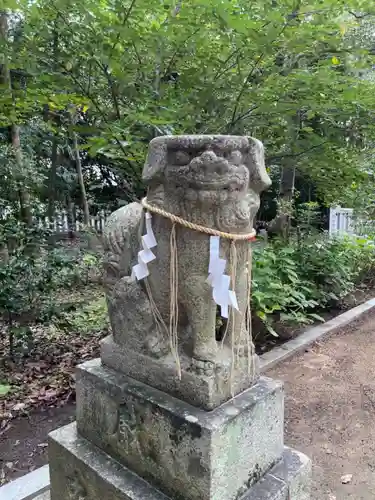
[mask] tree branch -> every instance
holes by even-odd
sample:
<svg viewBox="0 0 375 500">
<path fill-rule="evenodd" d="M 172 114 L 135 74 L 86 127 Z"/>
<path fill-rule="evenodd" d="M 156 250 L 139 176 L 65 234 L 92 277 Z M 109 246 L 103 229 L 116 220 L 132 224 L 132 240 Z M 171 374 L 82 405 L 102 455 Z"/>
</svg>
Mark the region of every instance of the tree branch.
<svg viewBox="0 0 375 500">
<path fill-rule="evenodd" d="M 266 54 L 266 49 L 260 55 L 257 60 L 253 65 L 248 74 L 237 96 L 231 119 L 231 123 L 235 123 L 236 116 L 240 102 L 245 91 L 248 83 L 254 72 L 264 58 Z M 271 45 L 278 39 L 289 25 L 290 22 L 288 20 L 283 26 L 278 35 L 271 41 Z"/>
<path fill-rule="evenodd" d="M 302 156 L 311 151 L 317 149 L 321 147 L 325 144 L 329 142 L 328 140 L 316 145 L 315 145 L 301 152 L 292 154 L 293 153 L 289 153 L 277 155 L 269 157 L 267 157 L 267 163 L 269 163 L 276 160 L 286 158 L 296 158 Z"/>
<path fill-rule="evenodd" d="M 200 27 L 195 30 L 188 36 L 186 38 L 176 49 L 171 58 L 164 72 L 165 75 L 168 75 L 172 68 L 172 64 L 173 64 L 177 56 L 180 49 L 185 45 L 187 41 L 191 38 L 202 29 Z"/>
<path fill-rule="evenodd" d="M 251 107 L 245 112 L 240 115 L 233 121 L 228 122 L 225 127 L 227 128 L 227 131 L 230 131 L 233 126 L 237 124 L 237 123 L 251 115 L 254 110 L 258 109 L 259 106 L 258 105 L 254 105 Z"/>
<path fill-rule="evenodd" d="M 116 116 L 119 121 L 121 117 L 121 116 L 118 98 L 114 87 L 114 83 L 111 75 L 108 70 L 108 66 L 105 65 L 97 60 L 96 61 L 99 67 L 103 72 L 107 79 L 110 89 L 114 105 Z"/>
<path fill-rule="evenodd" d="M 123 28 L 127 22 L 130 16 L 136 2 L 136 0 L 132 0 L 132 1 L 128 9 L 125 14 L 121 27 Z M 121 35 L 119 31 L 116 38 L 116 39 L 111 49 L 111 56 L 112 56 L 115 49 L 120 40 Z"/>
<path fill-rule="evenodd" d="M 371 13 L 356 13 L 352 11 L 349 11 L 349 15 L 350 14 L 356 18 L 356 19 L 360 20 L 372 15 Z"/>
</svg>

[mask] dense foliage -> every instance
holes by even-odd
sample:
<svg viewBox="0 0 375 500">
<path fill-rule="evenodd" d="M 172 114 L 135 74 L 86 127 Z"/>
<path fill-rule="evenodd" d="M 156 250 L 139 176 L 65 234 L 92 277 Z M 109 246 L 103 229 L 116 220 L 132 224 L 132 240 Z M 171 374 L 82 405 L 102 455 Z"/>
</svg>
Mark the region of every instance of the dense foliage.
<svg viewBox="0 0 375 500">
<path fill-rule="evenodd" d="M 268 164 L 284 168 L 296 168 L 306 181 L 311 180 L 319 197 L 327 202 L 344 201 L 373 180 L 374 82 L 368 76 L 374 63 L 370 5 L 365 1 L 309 0 L 257 1 L 250 3 L 240 0 L 168 2 L 138 0 L 118 1 L 8 0 L 7 24 L 1 43 L 9 76 L 3 75 L 4 89 L 0 97 L 0 122 L 5 129 L 11 125 L 21 126 L 21 147 L 26 153 L 13 182 L 25 182 L 27 190 L 49 202 L 51 212 L 57 203 L 66 205 L 71 197 L 80 202 L 84 195 L 92 206 L 108 201 L 110 192 L 125 201 L 143 192 L 139 177 L 148 141 L 156 135 L 186 133 L 234 133 L 255 135 L 265 141 Z M 87 192 L 83 192 L 77 172 L 77 147 Z M 36 178 L 24 174 L 23 169 L 38 171 Z"/>
<path fill-rule="evenodd" d="M 289 324 L 308 324 L 320 319 L 323 310 L 340 307 L 343 299 L 359 288 L 363 290 L 366 286 L 373 286 L 375 263 L 375 244 L 372 240 L 351 237 L 331 238 L 323 233 L 304 238 L 299 243 L 295 238 L 287 245 L 283 242 L 277 242 L 256 250 L 253 271 L 253 288 L 252 297 L 255 314 L 262 319 L 270 333 L 277 335 L 272 325 L 275 322 Z"/>
</svg>

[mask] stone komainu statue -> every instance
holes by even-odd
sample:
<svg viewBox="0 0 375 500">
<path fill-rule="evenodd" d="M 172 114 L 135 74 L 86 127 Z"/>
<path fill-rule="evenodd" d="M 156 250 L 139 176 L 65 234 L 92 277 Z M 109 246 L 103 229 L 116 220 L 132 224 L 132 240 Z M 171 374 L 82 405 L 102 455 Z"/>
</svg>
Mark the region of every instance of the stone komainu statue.
<svg viewBox="0 0 375 500">
<path fill-rule="evenodd" d="M 260 202 L 259 194 L 271 184 L 265 168 L 262 143 L 254 138 L 238 136 L 164 136 L 151 141 L 143 173 L 143 180 L 148 187 L 147 202 L 193 223 L 228 233 L 251 233 Z M 132 203 L 114 212 L 108 220 L 104 234 L 105 256 L 105 284 L 114 343 L 127 350 L 135 351 L 160 360 L 170 357 L 171 347 L 170 339 L 165 329 L 158 327 L 150 300 L 154 303 L 165 324 L 169 326 L 171 301 L 170 272 L 171 249 L 170 244 L 171 222 L 168 218 L 152 213 L 152 225 L 157 244 L 153 251 L 157 258 L 147 266 L 150 273 L 146 281 L 137 281 L 132 275 L 132 268 L 136 263 L 143 229 L 144 209 L 140 203 Z M 248 323 L 244 320 L 249 295 L 247 268 L 250 242 L 236 241 L 236 253 L 231 284 L 237 295 L 238 310 L 228 324 L 222 350 L 215 335 L 217 306 L 212 297 L 212 289 L 207 281 L 209 262 L 210 237 L 206 234 L 177 225 L 176 232 L 178 283 L 178 350 L 181 356 L 183 369 L 209 373 L 228 359 L 235 346 L 238 356 L 255 356 L 249 343 Z M 230 261 L 230 240 L 220 239 L 220 256 Z"/>
</svg>

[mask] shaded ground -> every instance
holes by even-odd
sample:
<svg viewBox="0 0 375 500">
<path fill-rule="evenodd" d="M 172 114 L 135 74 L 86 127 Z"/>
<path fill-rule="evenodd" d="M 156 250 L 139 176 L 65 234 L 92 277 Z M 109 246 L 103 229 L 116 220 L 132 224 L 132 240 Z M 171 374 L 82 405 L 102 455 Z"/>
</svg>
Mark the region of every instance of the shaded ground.
<svg viewBox="0 0 375 500">
<path fill-rule="evenodd" d="M 364 320 L 342 330 L 324 342 L 315 344 L 311 349 L 281 364 L 267 373 L 270 377 L 282 379 L 285 383 L 286 399 L 286 443 L 304 452 L 312 458 L 314 467 L 313 496 L 314 500 L 374 500 L 375 493 L 375 314 L 373 313 Z M 347 474 L 353 475 L 349 484 L 342 484 L 342 476 Z"/>
<path fill-rule="evenodd" d="M 17 348 L 13 361 L 9 356 L 9 347 L 5 326 L 0 320 L 0 486 L 46 463 L 46 440 L 49 432 L 69 422 L 74 418 L 75 380 L 74 374 L 76 365 L 99 355 L 99 340 L 108 333 L 107 326 L 107 314 L 105 308 L 101 309 L 104 300 L 103 293 L 94 289 L 91 294 L 84 295 L 80 290 L 76 291 L 78 306 L 81 295 L 87 300 L 89 308 L 85 310 L 83 306 L 77 311 L 70 311 L 56 321 L 57 326 L 52 322 L 47 325 L 32 325 L 32 346 L 24 350 L 23 338 L 17 340 Z M 4 387 L 8 390 L 1 392 Z M 66 328 L 62 321 L 66 321 Z"/>
<path fill-rule="evenodd" d="M 48 460 L 47 453 L 47 437 L 48 433 L 57 428 L 73 421 L 75 417 L 75 405 L 71 403 L 62 408 L 50 408 L 44 411 L 39 411 L 32 414 L 28 417 L 21 417 L 12 421 L 7 432 L 0 437 L 0 484 L 17 478 L 33 470 L 46 464 Z"/>
<path fill-rule="evenodd" d="M 39 409 L 45 410 L 50 407 L 61 407 L 75 398 L 75 385 L 74 374 L 77 364 L 99 356 L 99 340 L 108 334 L 108 318 L 104 296 L 100 287 L 89 286 L 82 290 L 74 290 L 69 294 L 65 292 L 62 299 L 69 301 L 77 300 L 73 309 L 62 313 L 47 324 L 30 324 L 28 328 L 30 336 L 15 337 L 13 358 L 10 354 L 7 325 L 0 319 L 0 437 L 7 432 L 10 423 L 13 419 Z"/>
</svg>

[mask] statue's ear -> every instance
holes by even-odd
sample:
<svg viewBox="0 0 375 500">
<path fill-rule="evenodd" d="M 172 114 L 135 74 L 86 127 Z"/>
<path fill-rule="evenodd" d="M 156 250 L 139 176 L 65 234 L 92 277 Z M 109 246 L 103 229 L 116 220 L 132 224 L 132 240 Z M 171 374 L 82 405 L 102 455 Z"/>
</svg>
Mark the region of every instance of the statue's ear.
<svg viewBox="0 0 375 500">
<path fill-rule="evenodd" d="M 248 167 L 250 175 L 250 188 L 259 193 L 265 190 L 271 186 L 272 182 L 270 178 L 267 173 L 265 164 L 264 153 L 264 147 L 262 142 L 252 137 L 247 137 L 248 141 L 249 148 L 246 163 Z"/>
<path fill-rule="evenodd" d="M 143 170 L 142 177 L 143 181 L 147 184 L 151 184 L 157 182 L 161 180 L 164 174 L 164 169 L 167 163 L 167 143 L 165 137 L 157 137 L 152 140 L 149 145 L 147 157 L 145 163 Z"/>
</svg>

